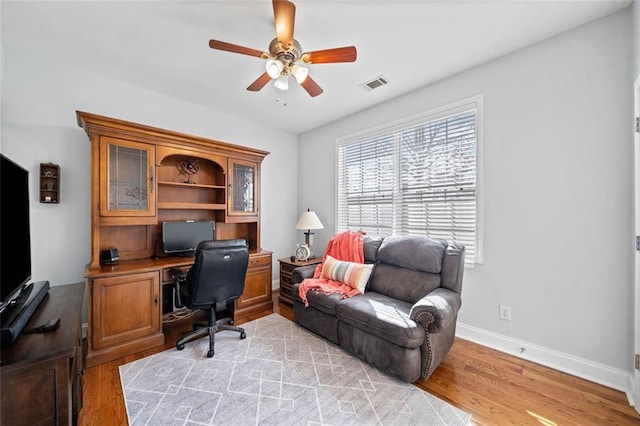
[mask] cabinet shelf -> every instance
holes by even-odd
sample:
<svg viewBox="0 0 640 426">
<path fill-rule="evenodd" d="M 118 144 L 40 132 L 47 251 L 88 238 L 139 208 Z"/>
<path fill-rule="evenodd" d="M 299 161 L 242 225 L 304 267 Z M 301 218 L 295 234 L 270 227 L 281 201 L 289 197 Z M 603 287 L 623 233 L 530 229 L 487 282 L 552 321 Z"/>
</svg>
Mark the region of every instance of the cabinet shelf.
<svg viewBox="0 0 640 426">
<path fill-rule="evenodd" d="M 168 202 L 158 202 L 158 209 L 174 209 L 197 210 L 225 210 L 227 205 L 223 204 L 197 203 Z"/>
<path fill-rule="evenodd" d="M 185 188 L 198 188 L 219 189 L 225 189 L 225 186 L 217 185 L 196 184 L 192 184 L 177 182 L 160 181 L 159 180 L 158 185 L 163 186 L 171 186 Z"/>
</svg>

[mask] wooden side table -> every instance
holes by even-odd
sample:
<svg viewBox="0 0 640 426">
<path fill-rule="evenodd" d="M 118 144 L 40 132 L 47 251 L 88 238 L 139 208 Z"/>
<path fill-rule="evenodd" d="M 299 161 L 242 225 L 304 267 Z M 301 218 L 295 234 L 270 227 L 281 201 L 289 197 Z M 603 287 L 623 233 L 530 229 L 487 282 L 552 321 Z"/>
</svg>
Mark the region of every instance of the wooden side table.
<svg viewBox="0 0 640 426">
<path fill-rule="evenodd" d="M 316 265 L 322 262 L 322 257 L 318 256 L 306 261 L 291 260 L 290 258 L 284 258 L 278 259 L 280 272 L 279 275 L 280 288 L 279 293 L 279 301 L 284 303 L 293 304 L 292 289 L 292 273 L 295 268 L 310 265 Z"/>
</svg>

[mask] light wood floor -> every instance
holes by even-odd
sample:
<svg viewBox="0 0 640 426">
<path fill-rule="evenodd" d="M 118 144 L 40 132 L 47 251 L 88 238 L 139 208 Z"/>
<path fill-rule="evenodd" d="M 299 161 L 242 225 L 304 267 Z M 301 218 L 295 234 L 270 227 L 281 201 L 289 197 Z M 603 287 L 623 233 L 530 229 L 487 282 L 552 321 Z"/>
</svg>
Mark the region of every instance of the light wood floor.
<svg viewBox="0 0 640 426">
<path fill-rule="evenodd" d="M 471 414 L 473 425 L 598 425 L 640 425 L 640 416 L 628 403 L 626 396 L 621 392 L 478 345 L 461 339 L 456 339 L 454 345 L 444 361 L 427 381 L 415 383 L 421 388 L 434 395 Z M 190 319 L 181 322 L 165 325 L 166 344 L 156 348 L 88 369 L 84 379 L 84 404 L 79 421 L 80 426 L 109 425 L 127 425 L 127 419 L 121 388 L 118 366 L 170 348 L 178 337 L 192 329 Z M 277 292 L 274 292 L 274 311 L 292 320 L 293 314 L 291 307 L 277 302 Z M 256 317 L 270 313 L 266 312 Z"/>
</svg>

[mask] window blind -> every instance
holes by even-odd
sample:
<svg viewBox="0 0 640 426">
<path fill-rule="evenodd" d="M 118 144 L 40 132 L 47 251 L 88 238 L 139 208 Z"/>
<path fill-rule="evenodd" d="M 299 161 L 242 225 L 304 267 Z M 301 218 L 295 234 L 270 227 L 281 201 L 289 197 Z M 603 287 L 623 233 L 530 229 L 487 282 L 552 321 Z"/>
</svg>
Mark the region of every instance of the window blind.
<svg viewBox="0 0 640 426">
<path fill-rule="evenodd" d="M 342 141 L 337 148 L 338 173 L 337 194 L 337 231 L 352 230 L 361 230 L 374 235 L 424 235 L 434 239 L 442 239 L 464 245 L 466 249 L 466 263 L 474 263 L 476 257 L 477 231 L 477 104 L 467 104 L 443 116 L 425 116 L 420 119 Z"/>
</svg>

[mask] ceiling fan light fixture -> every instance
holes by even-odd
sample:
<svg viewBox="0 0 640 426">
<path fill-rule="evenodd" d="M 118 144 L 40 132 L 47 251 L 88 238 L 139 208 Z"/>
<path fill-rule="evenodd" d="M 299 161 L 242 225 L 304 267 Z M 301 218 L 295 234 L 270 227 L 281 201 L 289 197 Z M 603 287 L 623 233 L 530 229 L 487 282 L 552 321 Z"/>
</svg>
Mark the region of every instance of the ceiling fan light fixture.
<svg viewBox="0 0 640 426">
<path fill-rule="evenodd" d="M 296 64 L 295 63 L 291 69 L 291 72 L 294 77 L 299 84 L 301 84 L 304 82 L 308 75 L 308 68 L 300 66 L 301 65 Z"/>
<path fill-rule="evenodd" d="M 299 42 L 294 38 L 295 16 L 296 7 L 291 0 L 272 0 L 273 14 L 276 33 L 269 45 L 268 51 L 264 51 L 218 40 L 209 39 L 209 47 L 213 49 L 246 55 L 259 58 L 266 61 L 266 70 L 253 82 L 247 87 L 248 91 L 257 92 L 264 88 L 270 81 L 274 80 L 274 85 L 280 90 L 288 90 L 288 78 L 290 74 L 311 97 L 315 97 L 323 93 L 323 89 L 316 83 L 305 66 L 297 66 L 298 61 L 301 65 L 351 62 L 355 62 L 357 58 L 356 46 L 348 46 L 305 52 Z"/>
<path fill-rule="evenodd" d="M 284 67 L 283 63 L 279 60 L 275 59 L 271 59 L 267 61 L 266 66 L 266 71 L 269 76 L 273 79 L 278 78 L 281 74 Z"/>
<path fill-rule="evenodd" d="M 274 84 L 275 87 L 279 89 L 284 91 L 288 90 L 288 76 L 285 74 L 281 74 L 276 80 Z"/>
</svg>

